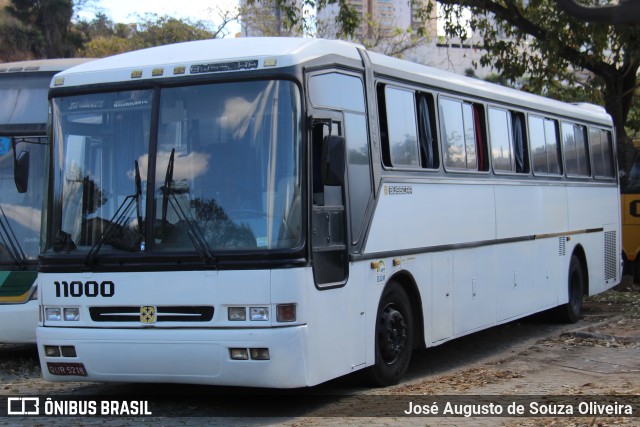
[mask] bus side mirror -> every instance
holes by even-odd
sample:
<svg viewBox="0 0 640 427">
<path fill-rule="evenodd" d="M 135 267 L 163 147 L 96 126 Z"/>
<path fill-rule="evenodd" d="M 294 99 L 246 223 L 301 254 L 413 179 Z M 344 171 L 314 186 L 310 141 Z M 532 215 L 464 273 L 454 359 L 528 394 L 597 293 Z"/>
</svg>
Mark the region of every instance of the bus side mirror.
<svg viewBox="0 0 640 427">
<path fill-rule="evenodd" d="M 343 136 L 330 135 L 323 137 L 321 163 L 322 161 L 321 174 L 322 184 L 329 186 L 339 186 L 344 183 L 345 161 L 345 142 Z"/>
<path fill-rule="evenodd" d="M 18 192 L 23 193 L 27 192 L 28 187 L 29 175 L 30 159 L 30 155 L 28 151 L 22 151 L 16 155 L 15 146 L 14 144 L 14 181 Z"/>
</svg>

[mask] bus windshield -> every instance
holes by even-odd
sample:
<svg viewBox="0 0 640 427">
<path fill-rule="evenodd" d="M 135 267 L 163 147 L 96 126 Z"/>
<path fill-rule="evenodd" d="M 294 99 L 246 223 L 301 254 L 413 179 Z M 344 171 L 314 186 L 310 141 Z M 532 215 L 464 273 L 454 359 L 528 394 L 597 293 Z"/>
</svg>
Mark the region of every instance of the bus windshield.
<svg viewBox="0 0 640 427">
<path fill-rule="evenodd" d="M 163 88 L 159 90 L 137 90 L 77 95 L 53 99 L 54 177 L 52 213 L 52 241 L 46 246 L 56 251 L 91 252 L 101 247 L 101 253 L 128 251 L 139 252 L 202 254 L 294 248 L 301 244 L 300 100 L 295 84 L 284 81 L 252 81 Z"/>
</svg>

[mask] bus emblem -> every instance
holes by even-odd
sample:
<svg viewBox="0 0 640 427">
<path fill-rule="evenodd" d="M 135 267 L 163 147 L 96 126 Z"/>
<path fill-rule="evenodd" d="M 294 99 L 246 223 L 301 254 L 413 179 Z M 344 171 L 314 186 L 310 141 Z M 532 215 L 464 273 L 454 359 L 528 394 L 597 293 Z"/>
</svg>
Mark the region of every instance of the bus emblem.
<svg viewBox="0 0 640 427">
<path fill-rule="evenodd" d="M 156 321 L 156 307 L 152 306 L 142 306 L 140 309 L 140 319 L 141 323 L 148 324 L 155 323 Z"/>
</svg>

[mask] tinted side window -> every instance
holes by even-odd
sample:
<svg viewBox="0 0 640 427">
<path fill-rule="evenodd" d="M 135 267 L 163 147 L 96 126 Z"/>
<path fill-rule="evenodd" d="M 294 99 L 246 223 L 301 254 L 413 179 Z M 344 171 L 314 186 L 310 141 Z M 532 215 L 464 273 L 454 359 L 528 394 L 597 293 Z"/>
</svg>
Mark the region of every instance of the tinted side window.
<svg viewBox="0 0 640 427">
<path fill-rule="evenodd" d="M 329 74 L 315 75 L 309 79 L 309 95 L 311 103 L 316 107 L 327 107 L 364 113 L 365 109 L 363 87 L 362 81 L 357 77 L 336 73 L 327 73 Z"/>
</svg>

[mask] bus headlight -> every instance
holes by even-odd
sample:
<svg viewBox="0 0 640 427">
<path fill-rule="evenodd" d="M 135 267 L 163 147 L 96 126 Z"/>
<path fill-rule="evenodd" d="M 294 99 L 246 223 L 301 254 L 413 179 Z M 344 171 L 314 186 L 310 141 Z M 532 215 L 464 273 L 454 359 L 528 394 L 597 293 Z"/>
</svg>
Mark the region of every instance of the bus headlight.
<svg viewBox="0 0 640 427">
<path fill-rule="evenodd" d="M 63 312 L 64 314 L 64 320 L 67 321 L 79 321 L 80 313 L 79 314 L 79 309 L 78 307 L 74 307 L 72 308 L 64 308 Z"/>
<path fill-rule="evenodd" d="M 48 307 L 46 308 L 45 309 L 45 320 L 48 321 L 58 321 L 62 320 L 62 312 L 61 308 L 57 307 Z"/>
<path fill-rule="evenodd" d="M 269 320 L 269 311 L 267 307 L 250 307 L 250 320 L 253 321 L 265 321 Z"/>
<path fill-rule="evenodd" d="M 45 321 L 80 321 L 80 311 L 79 307 L 45 307 L 44 311 L 44 315 Z"/>
</svg>

